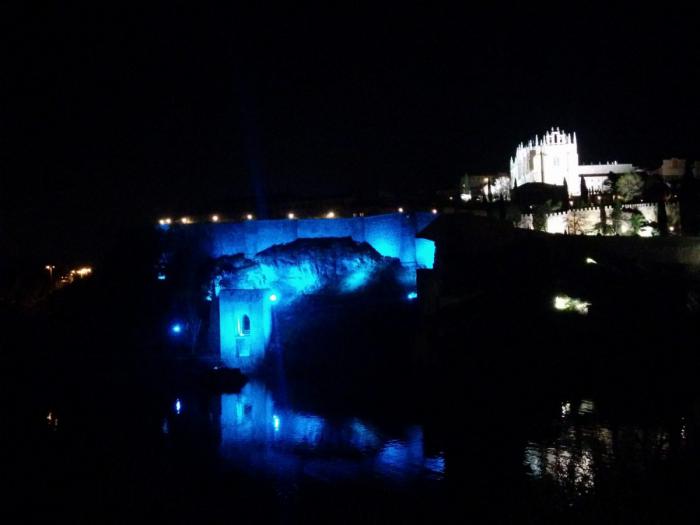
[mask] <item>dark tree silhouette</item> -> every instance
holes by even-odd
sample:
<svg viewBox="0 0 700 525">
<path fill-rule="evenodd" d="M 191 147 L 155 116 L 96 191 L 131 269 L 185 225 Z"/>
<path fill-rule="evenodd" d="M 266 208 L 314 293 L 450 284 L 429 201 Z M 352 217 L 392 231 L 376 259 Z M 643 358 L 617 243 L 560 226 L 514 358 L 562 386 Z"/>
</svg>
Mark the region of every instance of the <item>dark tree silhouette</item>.
<svg viewBox="0 0 700 525">
<path fill-rule="evenodd" d="M 658 228 L 660 236 L 668 236 L 669 231 L 668 226 L 668 218 L 666 210 L 665 200 L 666 199 L 662 198 L 657 201 L 657 218 Z"/>
<path fill-rule="evenodd" d="M 587 186 L 585 181 L 585 177 L 581 176 L 580 180 L 581 180 L 580 188 L 581 198 L 584 203 L 588 203 L 589 201 L 589 194 Z"/>
</svg>

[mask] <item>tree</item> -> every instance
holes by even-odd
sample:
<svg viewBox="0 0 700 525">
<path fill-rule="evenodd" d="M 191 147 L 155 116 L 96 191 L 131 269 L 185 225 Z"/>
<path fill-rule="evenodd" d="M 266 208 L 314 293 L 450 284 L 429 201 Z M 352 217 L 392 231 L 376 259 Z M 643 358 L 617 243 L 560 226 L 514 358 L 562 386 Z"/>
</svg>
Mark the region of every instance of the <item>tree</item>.
<svg viewBox="0 0 700 525">
<path fill-rule="evenodd" d="M 620 176 L 615 183 L 615 188 L 623 202 L 630 202 L 641 195 L 644 188 L 644 182 L 641 176 L 635 173 L 627 173 Z"/>
<path fill-rule="evenodd" d="M 461 193 L 468 194 L 469 194 L 471 190 L 469 182 L 469 178 L 468 174 L 465 174 L 461 179 L 460 183 L 461 189 Z"/>
<path fill-rule="evenodd" d="M 575 235 L 583 234 L 583 220 L 581 215 L 578 210 L 573 209 L 568 213 L 567 220 L 567 229 L 570 234 Z"/>
<path fill-rule="evenodd" d="M 580 183 L 580 190 L 581 198 L 584 203 L 588 203 L 589 199 L 589 194 L 585 179 L 585 177 L 581 176 Z"/>
<path fill-rule="evenodd" d="M 666 210 L 665 199 L 660 199 L 657 203 L 657 221 L 659 233 L 660 236 L 668 236 L 669 231 L 668 226 L 668 218 Z"/>
<path fill-rule="evenodd" d="M 604 203 L 601 198 L 599 207 L 600 211 L 600 222 L 596 224 L 596 228 L 599 232 L 599 233 L 603 235 L 607 235 L 614 232 L 614 228 L 607 224 L 607 217 Z"/>
<path fill-rule="evenodd" d="M 638 210 L 634 209 L 631 214 L 630 219 L 630 224 L 632 231 L 634 235 L 638 235 L 641 229 L 647 223 L 642 213 Z"/>
<path fill-rule="evenodd" d="M 540 231 L 546 231 L 547 221 L 547 215 L 559 209 L 561 205 L 560 203 L 553 204 L 550 198 L 544 203 L 536 206 L 533 212 L 533 229 Z"/>
<path fill-rule="evenodd" d="M 620 200 L 615 200 L 612 211 L 611 216 L 613 223 L 613 230 L 615 234 L 621 234 L 622 218 L 622 206 Z"/>
<path fill-rule="evenodd" d="M 620 174 L 615 173 L 611 171 L 608 174 L 607 178 L 603 184 L 607 191 L 615 195 L 617 191 L 617 183 L 620 177 Z"/>
</svg>

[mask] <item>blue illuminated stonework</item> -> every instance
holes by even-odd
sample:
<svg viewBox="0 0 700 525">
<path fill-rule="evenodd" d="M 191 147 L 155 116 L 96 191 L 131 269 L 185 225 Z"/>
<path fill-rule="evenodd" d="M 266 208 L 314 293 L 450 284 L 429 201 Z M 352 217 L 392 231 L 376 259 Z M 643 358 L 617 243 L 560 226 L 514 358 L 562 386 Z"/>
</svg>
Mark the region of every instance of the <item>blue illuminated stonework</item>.
<svg viewBox="0 0 700 525">
<path fill-rule="evenodd" d="M 273 311 L 293 308 L 296 300 L 304 295 L 319 294 L 341 295 L 360 292 L 389 272 L 402 291 L 396 294 L 396 302 L 415 298 L 417 269 L 432 269 L 436 245 L 430 240 L 415 237 L 418 233 L 435 219 L 435 214 L 418 212 L 348 218 L 281 220 L 250 220 L 233 223 L 202 223 L 173 225 L 166 233 L 170 249 L 184 253 L 196 253 L 215 262 L 216 267 L 207 291 L 203 294 L 218 310 L 218 333 L 220 356 L 225 365 L 249 372 L 255 370 L 263 360 L 271 338 Z"/>
<path fill-rule="evenodd" d="M 366 242 L 382 255 L 399 259 L 403 265 L 431 268 L 435 245 L 427 239 L 417 239 L 415 235 L 433 221 L 437 216 L 429 212 L 419 212 L 410 214 L 396 213 L 362 217 L 326 219 L 270 220 L 254 220 L 232 223 L 214 223 L 183 225 L 177 228 L 195 229 L 206 243 L 206 250 L 213 258 L 241 253 L 249 258 L 274 245 L 286 244 L 301 238 L 339 238 L 348 237 L 357 242 Z"/>
<path fill-rule="evenodd" d="M 231 290 L 225 289 L 220 291 L 219 300 L 219 315 L 220 347 L 221 359 L 225 365 L 234 368 L 239 368 L 245 372 L 250 372 L 256 368 L 264 357 L 266 348 L 271 334 L 271 303 L 269 290 Z"/>
</svg>

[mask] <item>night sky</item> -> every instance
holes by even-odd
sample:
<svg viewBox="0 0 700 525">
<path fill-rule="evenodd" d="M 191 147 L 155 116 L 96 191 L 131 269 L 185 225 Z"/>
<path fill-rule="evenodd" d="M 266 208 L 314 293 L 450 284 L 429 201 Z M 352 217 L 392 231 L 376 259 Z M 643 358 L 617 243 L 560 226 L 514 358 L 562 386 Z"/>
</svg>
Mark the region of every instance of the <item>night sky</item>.
<svg viewBox="0 0 700 525">
<path fill-rule="evenodd" d="M 270 6 L 257 12 L 243 12 L 231 6 L 201 7 L 199 2 L 171 2 L 155 7 L 61 5 L 23 9 L 24 2 L 2 9 L 5 38 L 0 107 L 3 244 L 11 251 L 66 260 L 74 254 L 89 254 L 90 246 L 122 225 L 153 221 L 164 214 L 221 210 L 255 194 L 301 197 L 417 191 L 454 187 L 464 172 L 505 171 L 516 144 L 555 125 L 578 133 L 580 158 L 585 162 L 616 160 L 654 168 L 670 156 L 700 158 L 697 12 L 657 6 L 654 13 L 608 11 L 568 2 L 555 12 L 529 5 L 516 11 L 501 5 L 489 12 L 441 10 L 429 3 L 414 11 L 376 7 L 362 11 L 350 4 L 322 12 Z"/>
</svg>

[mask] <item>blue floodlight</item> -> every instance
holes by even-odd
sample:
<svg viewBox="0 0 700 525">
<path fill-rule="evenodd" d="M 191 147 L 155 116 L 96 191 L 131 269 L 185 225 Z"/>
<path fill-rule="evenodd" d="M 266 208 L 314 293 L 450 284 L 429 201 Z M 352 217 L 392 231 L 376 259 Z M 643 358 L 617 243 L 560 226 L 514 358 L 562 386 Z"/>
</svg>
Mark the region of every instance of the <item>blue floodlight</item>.
<svg viewBox="0 0 700 525">
<path fill-rule="evenodd" d="M 407 299 L 409 300 L 413 300 L 417 299 L 418 295 L 417 292 L 413 291 L 407 294 Z"/>
<path fill-rule="evenodd" d="M 182 324 L 178 323 L 176 323 L 171 326 L 171 332 L 174 334 L 179 334 L 183 331 L 183 327 Z"/>
</svg>

